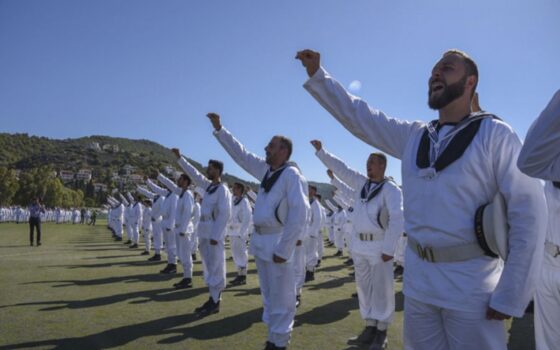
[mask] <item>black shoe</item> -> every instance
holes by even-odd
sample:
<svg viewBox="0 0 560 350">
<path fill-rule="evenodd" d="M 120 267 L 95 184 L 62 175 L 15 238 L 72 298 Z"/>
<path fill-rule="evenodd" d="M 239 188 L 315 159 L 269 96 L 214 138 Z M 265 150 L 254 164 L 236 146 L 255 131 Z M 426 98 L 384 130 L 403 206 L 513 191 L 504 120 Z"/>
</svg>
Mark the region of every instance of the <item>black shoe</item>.
<svg viewBox="0 0 560 350">
<path fill-rule="evenodd" d="M 122 241 L 122 237 L 117 237 L 116 236 L 115 241 Z"/>
<path fill-rule="evenodd" d="M 36 246 L 41 246 L 41 243 L 39 242 L 37 242 Z"/>
<path fill-rule="evenodd" d="M 132 241 L 130 240 L 128 240 L 123 244 L 128 245 L 132 243 Z"/>
<path fill-rule="evenodd" d="M 356 292 L 354 293 L 352 293 L 351 297 L 354 298 L 358 298 L 358 293 Z"/>
<path fill-rule="evenodd" d="M 343 254 L 344 253 L 340 250 L 338 250 L 333 256 L 337 257 L 341 257 Z"/>
<path fill-rule="evenodd" d="M 318 261 L 315 267 L 317 268 L 320 267 L 321 263 L 321 259 L 318 259 Z"/>
<path fill-rule="evenodd" d="M 33 247 L 33 242 L 30 242 L 30 246 Z"/>
<path fill-rule="evenodd" d="M 314 276 L 314 272 L 312 271 L 306 271 L 305 282 L 307 282 L 315 280 Z"/>
<path fill-rule="evenodd" d="M 353 260 L 354 259 L 350 258 L 348 259 L 343 263 L 348 266 L 352 266 L 354 263 L 353 264 Z"/>
<path fill-rule="evenodd" d="M 298 308 L 301 304 L 301 295 L 296 295 L 296 308 Z"/>
<path fill-rule="evenodd" d="M 213 301 L 211 297 L 201 306 L 196 308 L 195 311 L 197 313 L 206 308 L 207 308 L 210 303 L 213 303 Z"/>
<path fill-rule="evenodd" d="M 374 326 L 366 326 L 362 332 L 357 336 L 352 337 L 348 339 L 348 343 L 351 344 L 371 345 L 376 336 L 377 332 L 377 328 Z"/>
<path fill-rule="evenodd" d="M 183 289 L 192 288 L 192 279 L 190 278 L 184 278 L 179 282 L 172 285 L 177 289 Z"/>
<path fill-rule="evenodd" d="M 175 273 L 177 272 L 176 265 L 174 264 L 167 264 L 167 265 L 164 269 L 160 271 L 160 273 L 165 274 L 170 274 Z"/>
<path fill-rule="evenodd" d="M 139 255 L 149 255 L 150 254 L 149 251 L 144 251 Z"/>
<path fill-rule="evenodd" d="M 355 271 L 353 271 L 349 273 L 350 278 L 351 277 L 355 277 Z"/>
<path fill-rule="evenodd" d="M 128 247 L 131 249 L 138 248 L 138 244 L 135 243 L 131 245 Z"/>
<path fill-rule="evenodd" d="M 387 330 L 383 330 L 383 331 L 378 330 L 376 333 L 372 343 L 368 350 L 379 350 L 386 349 L 388 344 L 387 335 Z"/>
<path fill-rule="evenodd" d="M 331 247 L 334 246 L 334 243 L 332 242 L 328 242 L 327 245 L 327 247 Z"/>
<path fill-rule="evenodd" d="M 233 286 L 244 285 L 247 283 L 246 280 L 246 276 L 242 275 L 238 275 L 234 280 L 230 281 L 230 283 L 229 284 Z"/>
<path fill-rule="evenodd" d="M 148 259 L 146 260 L 151 261 L 161 261 L 161 255 L 159 254 L 155 254 L 155 255 L 151 257 Z"/>
<path fill-rule="evenodd" d="M 220 302 L 214 302 L 210 296 L 209 301 L 208 300 L 205 304 L 206 306 L 202 308 L 197 312 L 197 316 L 200 318 L 208 316 L 212 314 L 218 313 L 220 308 Z"/>
<path fill-rule="evenodd" d="M 193 253 L 191 257 L 193 261 L 196 261 L 197 260 L 197 256 L 195 252 L 194 255 Z"/>
<path fill-rule="evenodd" d="M 394 270 L 394 278 L 397 278 L 403 275 L 404 271 L 404 269 L 401 265 L 397 265 Z"/>
</svg>

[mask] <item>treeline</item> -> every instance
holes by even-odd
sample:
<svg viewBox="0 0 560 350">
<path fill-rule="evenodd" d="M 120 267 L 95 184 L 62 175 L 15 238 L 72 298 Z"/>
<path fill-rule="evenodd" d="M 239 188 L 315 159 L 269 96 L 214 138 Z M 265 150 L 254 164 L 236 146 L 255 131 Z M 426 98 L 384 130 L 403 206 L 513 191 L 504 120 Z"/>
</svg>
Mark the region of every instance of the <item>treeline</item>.
<svg viewBox="0 0 560 350">
<path fill-rule="evenodd" d="M 46 166 L 22 171 L 17 177 L 15 170 L 4 167 L 0 167 L 0 206 L 20 205 L 25 206 L 29 204 L 33 198 L 40 197 L 46 207 L 62 207 L 66 208 L 75 207 L 80 207 L 85 205 L 84 194 L 83 190 L 73 190 L 64 186 L 60 179 L 56 175 L 56 173 L 52 167 Z"/>
</svg>

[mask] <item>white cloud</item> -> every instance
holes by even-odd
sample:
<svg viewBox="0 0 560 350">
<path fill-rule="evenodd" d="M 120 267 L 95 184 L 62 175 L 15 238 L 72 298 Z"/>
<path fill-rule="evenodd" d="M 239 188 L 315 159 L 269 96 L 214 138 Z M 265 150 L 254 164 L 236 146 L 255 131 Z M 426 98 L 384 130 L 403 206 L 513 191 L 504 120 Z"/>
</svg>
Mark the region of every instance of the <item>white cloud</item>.
<svg viewBox="0 0 560 350">
<path fill-rule="evenodd" d="M 349 84 L 348 89 L 353 92 L 358 92 L 361 90 L 362 84 L 359 80 L 354 80 Z"/>
</svg>

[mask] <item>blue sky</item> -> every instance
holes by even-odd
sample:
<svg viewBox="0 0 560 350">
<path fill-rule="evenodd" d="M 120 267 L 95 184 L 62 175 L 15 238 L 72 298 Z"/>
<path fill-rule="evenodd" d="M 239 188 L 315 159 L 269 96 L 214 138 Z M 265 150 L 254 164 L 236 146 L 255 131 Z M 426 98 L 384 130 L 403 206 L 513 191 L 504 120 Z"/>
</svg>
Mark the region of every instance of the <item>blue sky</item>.
<svg viewBox="0 0 560 350">
<path fill-rule="evenodd" d="M 458 48 L 466 51 L 478 62 L 480 72 L 479 93 L 482 107 L 501 116 L 523 137 L 531 123 L 560 85 L 558 62 L 560 55 L 560 2 L 556 0 L 517 1 L 319 0 L 251 1 L 247 0 L 197 1 L 90 0 L 0 0 L 0 132 L 21 132 L 54 138 L 72 138 L 96 134 L 153 140 L 169 147 L 178 147 L 189 157 L 204 163 L 210 158 L 224 159 L 227 172 L 249 179 L 249 175 L 235 165 L 211 135 L 211 127 L 204 114 L 210 111 L 220 113 L 224 124 L 250 149 L 261 155 L 272 134 L 285 134 L 293 139 L 295 146 L 293 158 L 310 180 L 327 181 L 325 169 L 315 156 L 309 140 L 319 137 L 328 149 L 362 172 L 371 147 L 351 136 L 301 88 L 307 77 L 303 68 L 294 58 L 296 50 L 311 48 L 321 52 L 324 67 L 345 85 L 362 85 L 355 93 L 393 117 L 430 120 L 438 116 L 427 107 L 427 80 L 432 67 L 446 49 Z M 391 159 L 388 173 L 400 180 L 400 163 Z"/>
</svg>

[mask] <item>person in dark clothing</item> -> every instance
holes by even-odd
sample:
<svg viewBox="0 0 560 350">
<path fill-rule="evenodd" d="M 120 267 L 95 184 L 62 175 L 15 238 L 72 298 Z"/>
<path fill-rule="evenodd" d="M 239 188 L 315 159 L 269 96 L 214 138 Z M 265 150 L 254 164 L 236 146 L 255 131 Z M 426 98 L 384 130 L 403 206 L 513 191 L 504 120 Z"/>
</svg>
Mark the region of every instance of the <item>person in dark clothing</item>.
<svg viewBox="0 0 560 350">
<path fill-rule="evenodd" d="M 37 236 L 36 245 L 39 246 L 41 245 L 41 213 L 45 212 L 44 206 L 40 203 L 40 198 L 37 197 L 29 206 L 29 211 L 30 215 L 29 217 L 30 239 L 30 246 L 33 246 L 34 237 L 34 233 L 35 227 L 37 230 Z"/>
</svg>

